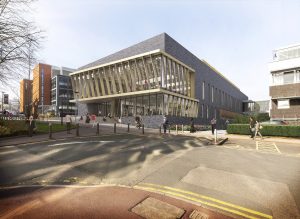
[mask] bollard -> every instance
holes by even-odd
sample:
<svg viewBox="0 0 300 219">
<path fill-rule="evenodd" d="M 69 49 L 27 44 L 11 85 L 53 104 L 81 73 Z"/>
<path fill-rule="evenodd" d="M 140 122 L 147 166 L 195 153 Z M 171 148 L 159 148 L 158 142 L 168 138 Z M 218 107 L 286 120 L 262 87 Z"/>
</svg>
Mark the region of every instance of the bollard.
<svg viewBox="0 0 300 219">
<path fill-rule="evenodd" d="M 96 135 L 99 135 L 100 133 L 99 127 L 99 123 L 97 123 L 97 128 Z"/>
<path fill-rule="evenodd" d="M 159 132 L 161 135 L 161 125 L 159 128 Z"/>
<path fill-rule="evenodd" d="M 217 129 L 214 130 L 215 136 L 214 135 L 215 145 L 217 142 Z"/>
<path fill-rule="evenodd" d="M 77 122 L 76 127 L 76 136 L 79 136 L 79 124 Z"/>
<path fill-rule="evenodd" d="M 128 123 L 127 133 L 128 132 L 129 134 L 130 130 L 130 123 Z"/>
<path fill-rule="evenodd" d="M 116 123 L 114 123 L 114 133 L 116 133 Z"/>
<path fill-rule="evenodd" d="M 142 126 L 142 134 L 144 134 L 144 123 Z"/>
<path fill-rule="evenodd" d="M 178 125 L 176 123 L 176 133 L 178 136 Z"/>
<path fill-rule="evenodd" d="M 53 124 L 49 123 L 49 139 L 52 139 L 52 125 Z"/>
<path fill-rule="evenodd" d="M 184 133 L 184 125 L 182 123 L 182 133 Z"/>
</svg>

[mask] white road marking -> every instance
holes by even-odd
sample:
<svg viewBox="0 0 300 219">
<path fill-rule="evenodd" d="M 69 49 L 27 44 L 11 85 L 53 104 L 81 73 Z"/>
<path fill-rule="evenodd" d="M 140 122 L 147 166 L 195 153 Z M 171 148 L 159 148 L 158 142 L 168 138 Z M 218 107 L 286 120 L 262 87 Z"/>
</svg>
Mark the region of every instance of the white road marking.
<svg viewBox="0 0 300 219">
<path fill-rule="evenodd" d="M 260 152 L 276 152 L 280 154 L 282 153 L 280 151 L 274 142 L 268 142 L 256 141 L 256 150 Z"/>
<path fill-rule="evenodd" d="M 66 145 L 79 144 L 94 143 L 111 143 L 116 141 L 83 141 L 79 142 L 79 141 L 77 142 L 72 142 L 60 143 L 49 145 L 49 147 L 59 146 Z"/>
</svg>

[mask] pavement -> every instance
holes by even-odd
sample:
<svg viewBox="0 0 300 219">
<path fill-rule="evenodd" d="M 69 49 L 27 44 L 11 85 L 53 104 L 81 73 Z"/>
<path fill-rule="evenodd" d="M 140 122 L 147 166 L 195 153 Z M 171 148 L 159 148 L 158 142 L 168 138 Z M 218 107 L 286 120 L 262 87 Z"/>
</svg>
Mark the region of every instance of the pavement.
<svg viewBox="0 0 300 219">
<path fill-rule="evenodd" d="M 39 186 L 19 187 L 0 189 L 0 218 L 5 219 L 10 218 L 37 219 L 44 218 L 44 219 L 51 218 L 108 218 L 112 219 L 117 218 L 147 218 L 151 219 L 164 218 L 184 218 L 230 219 L 231 217 L 191 203 L 160 194 L 138 189 L 121 186 L 49 186 L 47 187 Z"/>
<path fill-rule="evenodd" d="M 255 215 L 247 214 L 247 216 L 225 213 L 214 208 L 209 208 L 196 202 L 192 199 L 187 200 L 178 198 L 186 193 L 180 191 L 179 195 L 173 196 L 174 192 L 165 193 L 160 193 L 158 189 L 146 190 L 140 187 L 130 187 L 115 185 L 92 186 L 46 185 L 48 186 L 35 185 L 27 186 L 4 187 L 0 188 L 0 218 L 205 218 L 209 219 L 216 218 L 272 218 L 272 215 Z M 53 133 L 51 140 L 48 134 L 39 134 L 32 137 L 24 136 L 5 138 L 0 138 L 0 147 L 27 144 L 33 144 L 39 142 L 46 142 L 67 139 L 99 137 L 96 133 L 96 128 L 91 125 L 81 124 L 78 138 L 76 135 L 76 130 L 73 129 L 69 135 L 66 131 Z M 115 133 L 113 124 L 101 124 L 100 129 L 100 137 L 105 135 L 120 134 L 128 133 L 128 127 L 125 125 L 118 124 Z M 167 136 L 176 135 L 182 135 L 206 139 L 210 141 L 215 137 L 210 131 L 204 131 L 193 133 L 172 130 Z M 300 147 L 300 139 L 295 138 L 275 137 L 266 137 L 261 141 L 269 142 L 292 143 Z M 229 135 L 223 130 L 217 131 L 217 137 L 251 142 L 250 136 L 234 135 Z M 145 128 L 144 133 L 141 129 L 131 126 L 128 134 L 140 135 L 159 134 L 159 130 Z"/>
<path fill-rule="evenodd" d="M 0 138 L 0 147 L 3 146 L 15 145 L 32 143 L 48 141 L 52 141 L 71 138 L 81 138 L 88 137 L 97 136 L 96 131 L 96 126 L 92 127 L 92 124 L 87 124 L 81 123 L 79 129 L 79 136 L 76 136 L 76 131 L 74 128 L 71 132 L 71 134 L 67 134 L 67 131 L 52 133 L 52 137 L 50 139 L 48 134 L 37 134 L 32 137 L 24 136 L 19 136 L 3 138 Z M 117 124 L 116 129 L 116 133 L 114 133 L 114 129 L 113 124 L 107 123 L 100 123 L 100 131 L 99 135 L 127 133 L 132 134 L 143 134 L 142 129 L 143 128 L 139 129 L 134 126 L 130 126 L 128 131 L 128 126 L 123 124 Z M 212 141 L 215 137 L 215 135 L 212 135 L 211 131 L 199 131 L 195 133 L 191 133 L 187 131 L 175 130 L 171 130 L 168 134 L 177 135 L 182 135 L 186 136 L 206 138 Z M 287 143 L 300 144 L 300 138 L 282 137 L 268 136 L 264 136 L 263 141 L 270 142 L 276 142 Z M 245 140 L 249 140 L 249 136 L 243 135 L 227 134 L 225 130 L 217 130 L 217 138 L 224 138 Z M 160 134 L 158 129 L 145 128 L 144 131 L 145 134 Z"/>
</svg>

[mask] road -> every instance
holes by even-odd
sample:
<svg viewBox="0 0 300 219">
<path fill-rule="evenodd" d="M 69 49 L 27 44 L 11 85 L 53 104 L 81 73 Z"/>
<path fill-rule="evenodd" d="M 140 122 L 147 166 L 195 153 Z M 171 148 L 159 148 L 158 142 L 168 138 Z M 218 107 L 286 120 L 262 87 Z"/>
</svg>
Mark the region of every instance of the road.
<svg viewBox="0 0 300 219">
<path fill-rule="evenodd" d="M 207 140 L 185 136 L 161 135 L 141 135 L 121 134 L 109 135 L 105 136 L 32 144 L 4 147 L 0 148 L 0 185 L 4 187 L 18 185 L 67 185 L 71 184 L 82 185 L 121 185 L 144 190 L 161 193 L 185 199 L 207 206 L 221 209 L 221 205 L 234 205 L 238 209 L 245 208 L 266 215 L 272 215 L 277 219 L 300 218 L 300 166 L 299 145 L 283 143 L 275 143 L 264 141 L 230 139 L 229 143 L 222 146 L 207 145 Z"/>
</svg>

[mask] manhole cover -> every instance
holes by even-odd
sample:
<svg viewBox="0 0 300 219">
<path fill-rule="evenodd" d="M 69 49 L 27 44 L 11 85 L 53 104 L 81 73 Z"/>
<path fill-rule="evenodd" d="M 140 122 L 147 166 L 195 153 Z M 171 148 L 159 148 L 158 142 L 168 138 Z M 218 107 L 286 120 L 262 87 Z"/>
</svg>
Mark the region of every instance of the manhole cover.
<svg viewBox="0 0 300 219">
<path fill-rule="evenodd" d="M 177 207 L 151 197 L 149 197 L 142 202 L 138 204 L 133 208 L 132 207 L 131 211 L 147 219 L 158 219 L 156 218 L 172 219 L 181 218 L 185 212 L 183 209 Z"/>
</svg>

